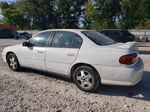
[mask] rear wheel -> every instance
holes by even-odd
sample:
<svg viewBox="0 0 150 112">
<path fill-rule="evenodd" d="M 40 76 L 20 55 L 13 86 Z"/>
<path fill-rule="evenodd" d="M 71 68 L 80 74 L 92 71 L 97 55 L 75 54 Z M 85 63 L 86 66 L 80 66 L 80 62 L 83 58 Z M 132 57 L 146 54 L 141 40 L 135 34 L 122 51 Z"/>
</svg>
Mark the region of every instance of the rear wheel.
<svg viewBox="0 0 150 112">
<path fill-rule="evenodd" d="M 75 70 L 73 75 L 73 79 L 78 88 L 84 91 L 91 92 L 97 89 L 100 83 L 100 79 L 99 75 L 96 71 L 96 70 L 91 67 L 87 66 L 81 66 L 79 67 Z"/>
<path fill-rule="evenodd" d="M 7 56 L 7 61 L 8 65 L 11 70 L 16 71 L 20 70 L 20 65 L 17 58 L 15 54 L 11 53 Z"/>
</svg>

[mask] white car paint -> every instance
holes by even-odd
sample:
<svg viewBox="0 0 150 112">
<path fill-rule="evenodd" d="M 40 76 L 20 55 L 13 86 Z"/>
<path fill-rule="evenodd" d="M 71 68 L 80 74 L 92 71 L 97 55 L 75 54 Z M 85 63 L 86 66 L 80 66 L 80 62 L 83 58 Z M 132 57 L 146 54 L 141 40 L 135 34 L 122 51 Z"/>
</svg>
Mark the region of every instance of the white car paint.
<svg viewBox="0 0 150 112">
<path fill-rule="evenodd" d="M 19 50 L 19 53 L 20 57 L 19 55 L 20 59 L 19 57 L 22 66 L 27 67 L 33 68 L 41 70 L 46 70 L 45 65 L 45 58 L 46 48 L 44 47 L 22 47 L 22 45 L 20 46 L 21 50 Z"/>
<path fill-rule="evenodd" d="M 139 82 L 142 78 L 144 65 L 142 60 L 138 57 L 135 63 L 128 65 L 120 64 L 119 62 L 119 58 L 124 55 L 133 53 L 137 53 L 138 55 L 138 49 L 137 44 L 133 42 L 123 43 L 118 43 L 110 45 L 102 46 L 98 45 L 93 42 L 82 33 L 83 32 L 80 32 L 85 30 L 65 29 L 57 29 L 53 30 L 47 30 L 42 32 L 51 31 L 66 31 L 73 32 L 81 36 L 83 40 L 83 41 L 82 45 L 80 49 L 72 48 L 64 48 L 42 47 L 25 47 L 21 44 L 13 46 L 6 47 L 3 51 L 2 56 L 4 61 L 6 62 L 6 56 L 8 52 L 12 52 L 15 53 L 18 59 L 20 64 L 22 67 L 26 67 L 43 70 L 45 71 L 52 72 L 60 74 L 62 74 L 67 77 L 71 77 L 71 71 L 72 67 L 76 64 L 81 63 L 87 64 L 92 66 L 96 69 L 99 74 L 101 78 L 101 83 L 103 84 L 116 85 L 134 85 Z"/>
<path fill-rule="evenodd" d="M 57 73 L 64 74 L 68 74 L 68 69 L 71 64 L 72 63 L 74 62 L 76 57 L 77 57 L 77 54 L 79 49 L 75 49 L 71 48 L 70 49 L 62 48 L 47 48 L 46 55 L 46 63 L 45 61 L 47 69 L 50 72 L 56 72 L 57 70 Z"/>
</svg>

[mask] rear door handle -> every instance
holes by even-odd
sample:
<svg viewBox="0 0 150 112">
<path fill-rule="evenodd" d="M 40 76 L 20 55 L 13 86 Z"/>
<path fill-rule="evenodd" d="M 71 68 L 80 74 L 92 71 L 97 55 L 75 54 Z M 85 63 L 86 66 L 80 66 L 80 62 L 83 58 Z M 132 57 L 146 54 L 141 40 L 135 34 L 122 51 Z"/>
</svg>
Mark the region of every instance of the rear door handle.
<svg viewBox="0 0 150 112">
<path fill-rule="evenodd" d="M 67 56 L 75 56 L 75 53 L 67 53 Z"/>
</svg>

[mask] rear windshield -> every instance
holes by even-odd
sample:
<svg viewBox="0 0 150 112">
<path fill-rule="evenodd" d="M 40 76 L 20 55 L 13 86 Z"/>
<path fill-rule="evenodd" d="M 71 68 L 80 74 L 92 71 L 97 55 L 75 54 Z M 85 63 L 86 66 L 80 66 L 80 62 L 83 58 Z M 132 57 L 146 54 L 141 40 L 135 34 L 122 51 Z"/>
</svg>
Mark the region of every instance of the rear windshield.
<svg viewBox="0 0 150 112">
<path fill-rule="evenodd" d="M 82 31 L 82 33 L 95 43 L 99 45 L 109 45 L 117 43 L 116 42 L 106 36 L 103 35 L 95 31 Z"/>
</svg>

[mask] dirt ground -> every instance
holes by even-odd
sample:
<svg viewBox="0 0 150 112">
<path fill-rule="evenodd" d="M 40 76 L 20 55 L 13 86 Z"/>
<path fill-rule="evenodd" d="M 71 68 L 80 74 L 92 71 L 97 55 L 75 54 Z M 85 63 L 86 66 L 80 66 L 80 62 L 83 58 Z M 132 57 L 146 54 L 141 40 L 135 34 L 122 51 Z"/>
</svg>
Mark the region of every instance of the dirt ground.
<svg viewBox="0 0 150 112">
<path fill-rule="evenodd" d="M 53 75 L 54 74 L 49 74 L 42 72 L 28 69 L 24 69 L 19 72 L 14 72 L 9 69 L 7 65 L 2 60 L 0 55 L 0 112 L 150 112 L 150 44 L 141 43 L 139 48 L 140 50 L 140 56 L 144 61 L 145 66 L 144 73 L 144 77 L 142 81 L 135 86 L 130 87 L 112 86 L 103 86 L 99 87 L 97 91 L 93 93 L 87 93 L 80 90 L 71 82 L 67 79 Z M 0 39 L 0 54 L 1 54 L 3 47 L 15 44 L 23 41 L 18 40 Z"/>
</svg>

